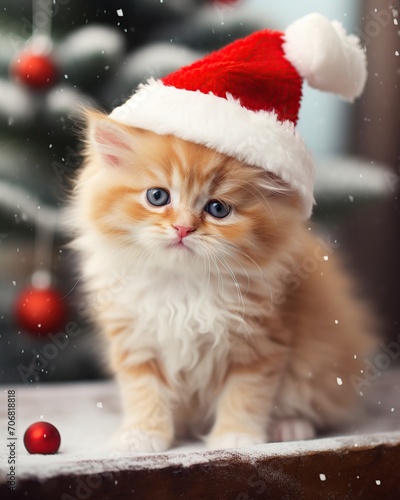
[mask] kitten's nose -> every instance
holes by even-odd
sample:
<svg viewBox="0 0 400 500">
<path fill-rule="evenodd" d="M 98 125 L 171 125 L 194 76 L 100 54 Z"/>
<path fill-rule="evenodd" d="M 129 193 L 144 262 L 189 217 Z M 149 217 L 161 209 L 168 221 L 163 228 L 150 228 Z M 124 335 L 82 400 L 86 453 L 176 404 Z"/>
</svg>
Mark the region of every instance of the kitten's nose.
<svg viewBox="0 0 400 500">
<path fill-rule="evenodd" d="M 189 227 L 174 225 L 173 227 L 177 230 L 179 238 L 182 239 L 192 232 L 194 231 L 194 229 Z"/>
</svg>

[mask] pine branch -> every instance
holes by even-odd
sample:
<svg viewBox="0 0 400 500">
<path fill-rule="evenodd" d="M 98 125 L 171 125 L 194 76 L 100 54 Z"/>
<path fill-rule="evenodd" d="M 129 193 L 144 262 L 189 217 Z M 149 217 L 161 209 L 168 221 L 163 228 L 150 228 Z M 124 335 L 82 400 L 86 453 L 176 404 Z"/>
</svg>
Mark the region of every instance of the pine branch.
<svg viewBox="0 0 400 500">
<path fill-rule="evenodd" d="M 0 180 L 0 207 L 3 207 L 11 212 L 18 213 L 24 221 L 30 222 L 46 230 L 53 232 L 62 230 L 57 225 L 57 220 L 61 211 L 43 203 L 40 199 L 34 196 L 29 192 L 21 188 Z"/>
</svg>

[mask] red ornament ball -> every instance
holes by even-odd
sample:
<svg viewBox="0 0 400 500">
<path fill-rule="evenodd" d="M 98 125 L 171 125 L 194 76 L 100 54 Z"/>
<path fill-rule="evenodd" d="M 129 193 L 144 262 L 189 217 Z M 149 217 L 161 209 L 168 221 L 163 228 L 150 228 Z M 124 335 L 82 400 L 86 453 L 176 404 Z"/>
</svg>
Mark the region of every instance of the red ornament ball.
<svg viewBox="0 0 400 500">
<path fill-rule="evenodd" d="M 10 71 L 16 80 L 21 82 L 31 87 L 38 88 L 45 88 L 54 84 L 57 79 L 58 74 L 56 66 L 52 58 L 45 54 L 36 54 L 29 51 L 24 51 L 17 55 L 11 63 Z"/>
<path fill-rule="evenodd" d="M 50 423 L 42 421 L 39 421 L 29 426 L 24 435 L 24 443 L 25 447 L 30 454 L 55 454 L 59 449 L 61 441 L 61 437 L 59 432 L 55 426 Z"/>
<path fill-rule="evenodd" d="M 67 310 L 65 300 L 57 290 L 53 288 L 45 288 L 45 289 L 30 287 L 22 292 L 18 298 L 15 305 L 15 313 L 17 322 L 22 329 L 34 334 L 47 334 L 55 331 L 63 327 L 67 318 Z"/>
</svg>

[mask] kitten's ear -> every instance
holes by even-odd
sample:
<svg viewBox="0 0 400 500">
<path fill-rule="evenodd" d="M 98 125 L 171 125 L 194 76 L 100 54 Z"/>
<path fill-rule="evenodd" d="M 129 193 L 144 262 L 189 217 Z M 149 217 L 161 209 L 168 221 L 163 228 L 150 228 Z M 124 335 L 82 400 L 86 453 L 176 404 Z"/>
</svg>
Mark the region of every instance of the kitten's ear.
<svg viewBox="0 0 400 500">
<path fill-rule="evenodd" d="M 105 165 L 113 167 L 121 167 L 126 164 L 127 156 L 134 151 L 134 135 L 127 130 L 125 126 L 114 121 L 107 116 L 97 112 L 90 111 L 86 113 L 87 126 L 90 149 L 99 155 L 101 162 Z"/>
</svg>

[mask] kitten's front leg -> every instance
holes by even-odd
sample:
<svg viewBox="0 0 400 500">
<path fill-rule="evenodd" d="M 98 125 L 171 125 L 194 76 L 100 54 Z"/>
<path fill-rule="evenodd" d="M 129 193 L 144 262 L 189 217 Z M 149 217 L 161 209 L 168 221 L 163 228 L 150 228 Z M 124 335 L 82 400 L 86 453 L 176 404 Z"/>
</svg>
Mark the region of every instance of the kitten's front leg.
<svg viewBox="0 0 400 500">
<path fill-rule="evenodd" d="M 215 423 L 207 439 L 207 446 L 212 449 L 235 448 L 268 442 L 267 430 L 273 403 L 281 374 L 281 362 L 276 359 L 274 363 L 269 360 L 263 363 L 252 365 L 233 365 L 230 370 L 217 406 Z"/>
<path fill-rule="evenodd" d="M 168 394 L 167 382 L 163 376 L 159 365 L 154 359 L 134 366 L 122 366 L 117 376 L 121 391 L 124 413 L 124 421 L 121 429 L 113 440 L 113 446 L 122 451 L 139 452 L 159 452 L 167 450 L 171 446 L 174 435 L 171 403 Z"/>
</svg>

